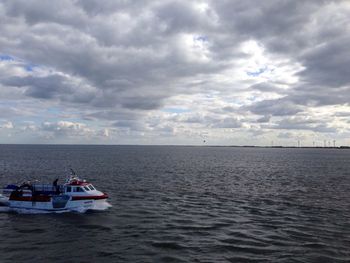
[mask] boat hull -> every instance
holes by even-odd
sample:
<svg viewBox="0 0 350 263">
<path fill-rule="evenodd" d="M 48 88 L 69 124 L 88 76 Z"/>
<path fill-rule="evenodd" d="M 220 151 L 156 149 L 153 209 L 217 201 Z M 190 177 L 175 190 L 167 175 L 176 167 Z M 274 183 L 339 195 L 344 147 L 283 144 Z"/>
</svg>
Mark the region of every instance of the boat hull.
<svg viewBox="0 0 350 263">
<path fill-rule="evenodd" d="M 62 204 L 58 205 L 52 199 L 49 201 L 35 201 L 27 200 L 29 201 L 17 200 L 9 200 L 7 203 L 9 208 L 20 209 L 40 210 L 43 211 L 80 211 L 93 210 L 108 203 L 107 202 L 107 198 L 93 199 L 74 200 L 73 201 L 71 197 L 63 206 Z"/>
</svg>

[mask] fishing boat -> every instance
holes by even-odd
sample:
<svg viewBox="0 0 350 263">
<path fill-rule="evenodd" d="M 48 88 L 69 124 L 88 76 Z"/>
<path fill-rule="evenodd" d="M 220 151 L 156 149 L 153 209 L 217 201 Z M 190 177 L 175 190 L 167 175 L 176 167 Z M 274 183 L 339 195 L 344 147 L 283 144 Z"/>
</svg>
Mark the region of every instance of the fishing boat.
<svg viewBox="0 0 350 263">
<path fill-rule="evenodd" d="M 72 174 L 67 178 L 64 184 L 58 184 L 58 178 L 51 184 L 45 184 L 26 182 L 19 185 L 10 184 L 4 188 L 0 200 L 0 205 L 5 206 L 11 209 L 22 209 L 46 211 L 82 211 L 98 209 L 101 207 L 107 207 L 108 205 L 107 201 L 108 195 L 96 189 L 91 183 L 76 176 L 75 172 L 72 169 Z"/>
</svg>

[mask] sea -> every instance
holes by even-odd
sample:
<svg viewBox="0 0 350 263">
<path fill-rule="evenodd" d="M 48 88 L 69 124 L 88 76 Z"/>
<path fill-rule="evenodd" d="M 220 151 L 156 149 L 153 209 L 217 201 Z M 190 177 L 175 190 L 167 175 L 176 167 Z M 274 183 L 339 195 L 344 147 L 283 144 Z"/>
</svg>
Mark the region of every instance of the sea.
<svg viewBox="0 0 350 263">
<path fill-rule="evenodd" d="M 0 145 L 0 186 L 10 183 L 20 183 L 27 180 L 35 180 L 51 183 L 57 176 L 62 183 L 69 173 L 69 169 L 73 168 L 79 176 L 93 183 L 96 188 L 109 194 L 111 207 L 102 211 L 37 214 L 0 210 L 0 262 L 246 262 L 350 262 L 350 150 L 325 148 L 254 148 L 232 147 L 146 146 L 44 145 Z"/>
</svg>

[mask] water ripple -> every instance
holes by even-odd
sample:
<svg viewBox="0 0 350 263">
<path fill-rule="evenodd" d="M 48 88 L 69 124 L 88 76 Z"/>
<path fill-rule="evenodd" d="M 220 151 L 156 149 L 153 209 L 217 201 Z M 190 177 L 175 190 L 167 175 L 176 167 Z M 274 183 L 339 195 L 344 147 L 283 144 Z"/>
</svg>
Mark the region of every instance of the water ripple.
<svg viewBox="0 0 350 263">
<path fill-rule="evenodd" d="M 0 159 L 7 165 L 0 168 L 0 183 L 4 184 L 28 178 L 51 180 L 64 172 L 63 168 L 71 166 L 101 189 L 109 193 L 113 207 L 100 213 L 43 214 L 39 215 L 9 213 L 0 208 L 0 240 L 1 262 L 55 262 L 101 262 L 109 260 L 113 262 L 350 262 L 350 179 L 350 157 L 347 151 L 320 149 L 266 149 L 198 147 L 74 146 L 0 146 Z M 62 258 L 62 252 L 70 258 Z"/>
</svg>

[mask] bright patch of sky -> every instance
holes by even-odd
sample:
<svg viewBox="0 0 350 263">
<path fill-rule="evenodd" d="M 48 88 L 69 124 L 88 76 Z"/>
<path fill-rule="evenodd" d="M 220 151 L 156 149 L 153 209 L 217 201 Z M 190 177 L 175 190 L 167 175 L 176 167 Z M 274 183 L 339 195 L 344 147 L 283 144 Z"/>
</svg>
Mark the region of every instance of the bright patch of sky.
<svg viewBox="0 0 350 263">
<path fill-rule="evenodd" d="M 189 109 L 177 108 L 164 108 L 163 110 L 164 112 L 175 113 L 179 113 L 190 112 L 190 111 Z"/>
<path fill-rule="evenodd" d="M 8 55 L 0 54 L 0 60 L 5 61 L 10 61 L 14 60 L 14 58 Z"/>
</svg>

